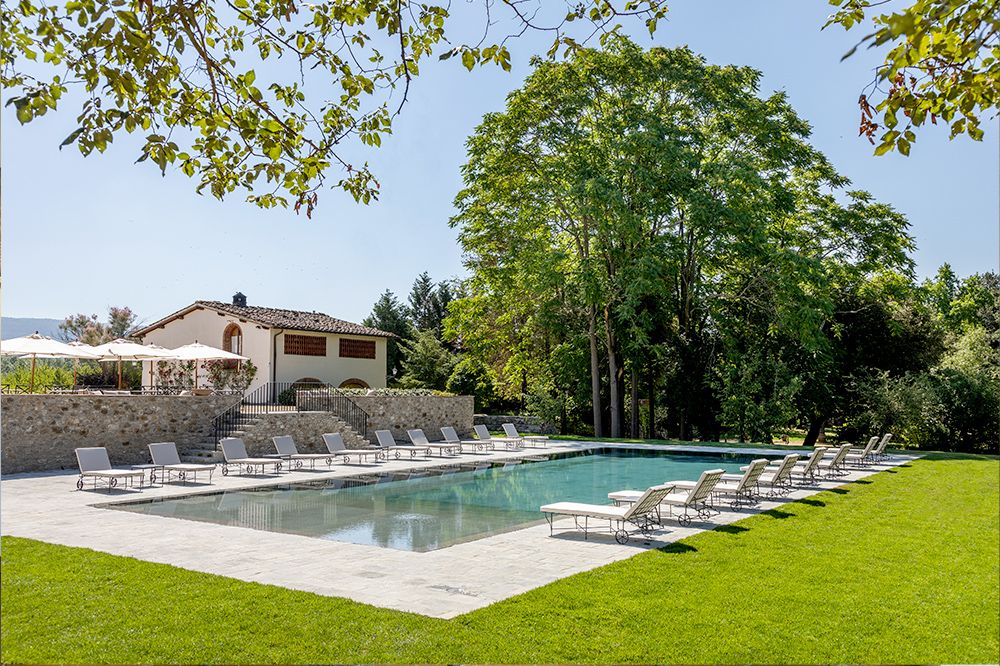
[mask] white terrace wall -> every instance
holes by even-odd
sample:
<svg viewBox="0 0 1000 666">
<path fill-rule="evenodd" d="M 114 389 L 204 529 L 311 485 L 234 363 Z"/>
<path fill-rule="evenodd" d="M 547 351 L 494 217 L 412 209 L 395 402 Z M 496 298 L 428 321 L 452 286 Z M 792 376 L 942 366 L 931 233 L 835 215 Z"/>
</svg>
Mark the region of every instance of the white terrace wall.
<svg viewBox="0 0 1000 666">
<path fill-rule="evenodd" d="M 77 467 L 74 449 L 79 447 L 102 446 L 107 448 L 113 466 L 149 463 L 148 443 L 174 440 L 181 452 L 213 440 L 213 418 L 236 403 L 238 396 L 108 396 L 86 395 L 11 395 L 0 398 L 0 457 L 3 474 Z"/>
<path fill-rule="evenodd" d="M 374 441 L 374 430 L 387 429 L 391 431 L 395 439 L 408 443 L 407 429 L 422 428 L 430 441 L 442 440 L 441 426 L 453 426 L 461 437 L 471 436 L 473 423 L 474 400 L 473 396 L 425 396 L 385 395 L 357 396 L 351 395 L 350 399 L 369 414 L 367 438 Z"/>
</svg>

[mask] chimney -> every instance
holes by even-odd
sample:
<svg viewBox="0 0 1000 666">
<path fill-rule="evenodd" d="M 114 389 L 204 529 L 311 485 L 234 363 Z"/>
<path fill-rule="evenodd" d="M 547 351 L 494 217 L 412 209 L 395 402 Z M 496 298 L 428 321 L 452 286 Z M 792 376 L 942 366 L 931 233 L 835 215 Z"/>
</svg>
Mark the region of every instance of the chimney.
<svg viewBox="0 0 1000 666">
<path fill-rule="evenodd" d="M 246 296 L 241 292 L 237 292 L 232 298 L 232 304 L 236 306 L 246 307 L 247 303 Z"/>
</svg>

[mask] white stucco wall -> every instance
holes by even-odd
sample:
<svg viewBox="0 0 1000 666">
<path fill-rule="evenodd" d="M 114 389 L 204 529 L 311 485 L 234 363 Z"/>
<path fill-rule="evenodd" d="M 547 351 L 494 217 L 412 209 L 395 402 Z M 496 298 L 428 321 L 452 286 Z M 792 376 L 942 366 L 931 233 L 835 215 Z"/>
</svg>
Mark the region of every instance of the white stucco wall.
<svg viewBox="0 0 1000 666">
<path fill-rule="evenodd" d="M 277 336 L 276 382 L 292 382 L 305 378 L 313 378 L 337 386 L 350 379 L 360 379 L 373 388 L 384 388 L 386 384 L 386 339 L 357 336 L 346 336 L 288 330 L 289 334 L 326 337 L 326 357 L 293 355 L 285 355 L 283 333 Z M 375 341 L 376 359 L 339 358 L 339 341 L 341 337 L 352 339 Z"/>
<path fill-rule="evenodd" d="M 218 348 L 223 348 L 223 334 L 229 323 L 234 323 L 240 327 L 243 335 L 243 350 L 242 355 L 248 357 L 258 369 L 256 378 L 251 386 L 250 390 L 270 381 L 271 367 L 269 331 L 264 327 L 231 315 L 223 315 L 213 310 L 197 309 L 148 333 L 143 338 L 143 342 L 155 344 L 171 349 L 198 341 L 203 344 Z M 144 376 L 143 383 L 149 383 L 151 363 L 143 363 Z M 199 385 L 207 385 L 204 371 L 199 369 Z"/>
<path fill-rule="evenodd" d="M 285 355 L 283 336 L 279 329 L 268 329 L 260 325 L 209 309 L 197 309 L 144 335 L 143 341 L 169 348 L 174 348 L 197 341 L 218 348 L 223 348 L 223 333 L 230 323 L 238 324 L 243 334 L 243 352 L 259 369 L 250 391 L 270 381 L 291 382 L 304 378 L 313 378 L 337 386 L 349 379 L 360 379 L 373 388 L 386 387 L 386 339 L 286 330 L 290 334 L 327 337 L 326 357 L 291 355 Z M 376 359 L 339 358 L 339 341 L 341 337 L 376 341 Z M 150 383 L 150 363 L 144 363 L 144 383 Z M 272 358 L 271 339 L 277 337 L 277 359 Z M 207 385 L 204 372 L 200 371 L 199 385 Z M 272 377 L 272 360 L 276 360 L 276 373 Z"/>
</svg>

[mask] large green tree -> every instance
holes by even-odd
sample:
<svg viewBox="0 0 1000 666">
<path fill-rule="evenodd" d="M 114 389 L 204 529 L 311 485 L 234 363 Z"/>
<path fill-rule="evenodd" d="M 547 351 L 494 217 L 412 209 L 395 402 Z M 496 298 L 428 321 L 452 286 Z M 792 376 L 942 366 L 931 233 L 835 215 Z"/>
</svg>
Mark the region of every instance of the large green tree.
<svg viewBox="0 0 1000 666">
<path fill-rule="evenodd" d="M 455 55 L 467 69 L 490 62 L 509 70 L 511 54 L 507 48 L 523 33 L 541 31 L 552 36 L 550 55 L 574 49 L 596 35 L 618 30 L 618 21 L 639 21 L 652 31 L 667 9 L 660 0 L 587 0 L 576 3 L 545 3 L 540 0 L 481 0 L 468 8 L 480 13 L 482 30 L 455 28 L 450 4 L 413 3 L 402 0 L 328 0 L 306 4 L 285 0 L 66 0 L 50 3 L 33 0 L 0 0 L 0 80 L 21 124 L 71 104 L 79 125 L 61 144 L 74 145 L 85 155 L 106 149 L 121 133 L 140 132 L 144 139 L 138 162 L 147 160 L 165 171 L 171 164 L 198 181 L 197 189 L 221 198 L 238 189 L 259 206 L 291 205 L 311 212 L 329 173 L 340 174 L 336 184 L 364 203 L 378 196 L 379 183 L 367 164 L 362 146 L 378 147 L 405 103 L 410 88 L 432 53 L 445 60 Z"/>
<path fill-rule="evenodd" d="M 410 312 L 388 288 L 373 305 L 370 315 L 363 320 L 363 325 L 379 329 L 396 335 L 387 341 L 387 359 L 386 363 L 387 381 L 398 381 L 403 373 L 403 350 L 400 344 L 411 339 L 413 334 L 413 327 L 410 322 Z"/>
<path fill-rule="evenodd" d="M 580 51 L 568 63 L 539 62 L 522 89 L 510 95 L 505 112 L 488 115 L 469 142 L 469 157 L 455 217 L 470 273 L 467 297 L 454 306 L 455 330 L 512 385 L 534 374 L 535 381 L 552 382 L 553 350 L 588 349 L 592 415 L 595 431 L 621 436 L 627 411 L 636 432 L 641 375 L 649 386 L 664 366 L 674 379 L 671 416 L 678 436 L 718 434 L 718 416 L 704 406 L 713 398 L 723 400 L 725 425 L 740 428 L 751 408 L 766 413 L 772 398 L 785 406 L 794 390 L 782 385 L 782 346 L 795 345 L 821 350 L 833 285 L 883 267 L 903 264 L 909 242 L 902 217 L 863 192 L 840 192 L 848 184 L 807 141 L 809 130 L 781 94 L 759 97 L 759 73 L 749 68 L 710 66 L 686 49 L 641 49 L 624 38 L 611 38 L 603 51 Z M 771 416 L 739 431 L 746 436 L 767 437 L 776 423 Z M 772 378 L 751 391 L 740 378 L 764 379 Z M 718 366 L 724 357 L 733 359 L 731 371 Z M 610 431 L 601 428 L 605 411 L 610 417 Z"/>
</svg>

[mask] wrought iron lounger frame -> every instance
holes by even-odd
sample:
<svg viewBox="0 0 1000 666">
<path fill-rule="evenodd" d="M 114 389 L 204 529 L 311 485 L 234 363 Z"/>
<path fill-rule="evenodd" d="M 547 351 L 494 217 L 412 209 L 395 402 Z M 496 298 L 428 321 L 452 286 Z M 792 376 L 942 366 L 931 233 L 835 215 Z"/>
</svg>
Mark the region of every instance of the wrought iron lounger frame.
<svg viewBox="0 0 1000 666">
<path fill-rule="evenodd" d="M 407 430 L 407 434 L 414 447 L 421 448 L 425 448 L 429 450 L 437 450 L 439 457 L 443 457 L 444 453 L 451 455 L 460 455 L 462 452 L 461 442 L 430 443 L 422 429 L 421 428 Z"/>
<path fill-rule="evenodd" d="M 648 488 L 640 498 L 626 509 L 619 506 L 599 505 L 565 502 L 542 506 L 540 510 L 544 513 L 550 528 L 550 536 L 554 535 L 554 524 L 557 516 L 573 516 L 575 531 L 583 531 L 585 540 L 589 537 L 589 519 L 594 518 L 601 521 L 607 521 L 609 530 L 619 544 L 626 544 L 631 536 L 625 525 L 632 525 L 644 536 L 649 537 L 654 530 L 654 526 L 660 524 L 660 502 L 672 490 L 672 486 L 664 485 Z M 582 517 L 583 525 L 579 524 Z"/>
<path fill-rule="evenodd" d="M 244 442 L 239 438 L 224 438 L 219 441 L 223 451 L 224 461 L 219 463 L 223 476 L 228 476 L 231 467 L 235 467 L 241 474 L 245 473 L 250 475 L 263 474 L 266 467 L 272 466 L 275 474 L 279 474 L 284 462 L 279 458 L 253 458 L 248 456 Z"/>
<path fill-rule="evenodd" d="M 386 459 L 386 451 L 373 447 L 348 449 L 344 444 L 342 435 L 339 433 L 325 433 L 321 436 L 327 448 L 330 459 L 328 463 L 331 467 L 333 461 L 338 458 L 342 458 L 345 464 L 350 464 L 351 457 L 356 457 L 359 464 L 369 456 L 374 456 L 377 461 Z"/>
<path fill-rule="evenodd" d="M 80 472 L 79 477 L 76 483 L 77 490 L 83 490 L 85 478 L 89 477 L 94 479 L 93 487 L 96 491 L 99 479 L 107 484 L 108 493 L 118 486 L 118 479 L 124 479 L 126 489 L 130 486 L 135 487 L 135 478 L 139 477 L 139 489 L 144 488 L 145 470 L 124 470 L 112 468 L 107 452 L 106 447 L 82 447 L 75 450 Z"/>
<path fill-rule="evenodd" d="M 151 484 L 156 482 L 156 469 L 160 471 L 161 484 L 171 482 L 174 477 L 186 484 L 190 476 L 193 481 L 197 483 L 197 473 L 202 472 L 207 472 L 209 476 L 209 484 L 216 468 L 215 464 L 194 464 L 181 462 L 174 442 L 149 443 L 148 447 L 153 466 L 150 476 Z"/>
<path fill-rule="evenodd" d="M 524 435 L 520 434 L 512 423 L 504 423 L 502 426 L 506 436 L 508 439 L 519 440 L 523 443 L 528 442 L 537 443 L 541 443 L 541 446 L 536 448 L 544 448 L 545 444 L 549 439 L 547 436 L 541 435 Z"/>
<path fill-rule="evenodd" d="M 454 427 L 449 426 L 445 426 L 440 428 L 445 443 L 454 444 L 460 447 L 468 446 L 472 448 L 474 452 L 487 453 L 494 450 L 494 445 L 491 439 L 461 440 Z"/>
<path fill-rule="evenodd" d="M 404 451 L 409 453 L 412 460 L 422 453 L 429 457 L 433 451 L 428 447 L 421 447 L 397 444 L 394 438 L 389 430 L 375 430 L 377 443 L 373 448 L 382 450 L 385 460 L 390 452 L 396 459 L 400 459 Z"/>
<path fill-rule="evenodd" d="M 271 437 L 277 453 L 266 456 L 279 458 L 287 462 L 289 470 L 294 469 L 302 469 L 308 461 L 311 470 L 315 470 L 315 464 L 317 460 L 324 461 L 328 467 L 332 467 L 333 459 L 333 455 L 329 453 L 324 454 L 320 453 L 299 453 L 293 437 L 289 435 Z"/>
</svg>

